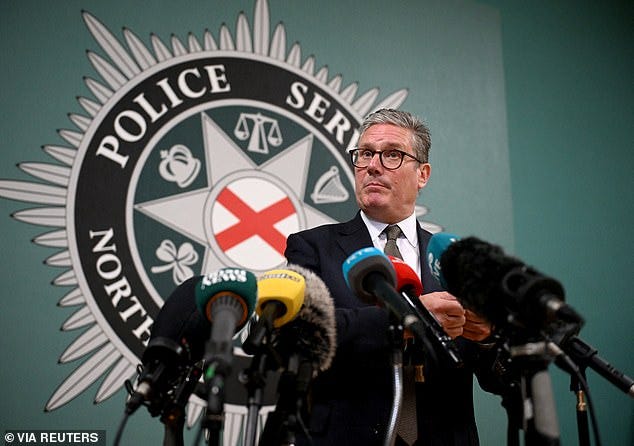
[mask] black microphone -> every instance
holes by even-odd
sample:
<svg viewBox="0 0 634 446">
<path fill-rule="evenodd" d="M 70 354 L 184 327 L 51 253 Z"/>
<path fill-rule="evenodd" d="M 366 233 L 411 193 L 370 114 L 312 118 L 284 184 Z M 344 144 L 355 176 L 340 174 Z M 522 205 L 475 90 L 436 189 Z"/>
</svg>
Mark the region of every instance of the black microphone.
<svg viewBox="0 0 634 446">
<path fill-rule="evenodd" d="M 591 368 L 600 375 L 625 393 L 634 398 L 634 380 L 614 367 L 608 362 L 598 355 L 598 350 L 585 342 L 577 336 L 574 335 L 558 342 L 563 351 L 578 365 Z"/>
<path fill-rule="evenodd" d="M 186 280 L 175 289 L 162 306 L 154 320 L 149 341 L 143 354 L 136 389 L 131 390 L 131 395 L 126 404 L 126 413 L 131 414 L 143 404 L 147 405 L 150 415 L 156 416 L 162 413 L 169 401 L 173 389 L 184 380 L 192 365 L 202 358 L 205 341 L 209 335 L 210 324 L 197 309 L 194 297 L 194 290 L 201 277 L 197 276 Z"/>
<path fill-rule="evenodd" d="M 142 404 L 147 403 L 148 409 L 152 416 L 156 416 L 160 414 L 167 399 L 165 394 L 178 385 L 178 381 L 189 362 L 189 358 L 186 349 L 180 344 L 169 338 L 158 337 L 151 340 L 146 348 L 142 357 L 142 367 L 139 374 L 137 387 L 131 394 L 126 403 L 126 414 L 133 414 Z"/>
<path fill-rule="evenodd" d="M 536 329 L 549 328 L 554 324 L 563 323 L 582 325 L 584 320 L 575 310 L 564 302 L 564 291 L 562 285 L 554 279 L 544 275 L 515 258 L 505 255 L 502 249 L 474 237 L 460 239 L 454 235 L 438 232 L 431 237 L 427 250 L 427 257 L 430 268 L 441 284 L 467 308 L 485 317 L 495 325 L 502 326 L 509 324 L 522 328 Z"/>
</svg>

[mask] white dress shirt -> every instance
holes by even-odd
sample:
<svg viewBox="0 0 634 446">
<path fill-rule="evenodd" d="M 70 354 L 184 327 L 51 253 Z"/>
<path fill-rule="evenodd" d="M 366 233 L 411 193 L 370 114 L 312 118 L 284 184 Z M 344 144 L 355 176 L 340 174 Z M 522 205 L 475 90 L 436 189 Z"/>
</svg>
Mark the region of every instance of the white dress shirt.
<svg viewBox="0 0 634 446">
<path fill-rule="evenodd" d="M 417 222 L 415 213 L 412 213 L 408 218 L 396 223 L 401 229 L 403 235 L 398 238 L 396 242 L 405 262 L 416 272 L 420 279 L 421 273 L 419 249 L 417 233 Z M 378 249 L 383 250 L 387 241 L 387 237 L 383 232 L 388 224 L 376 221 L 371 219 L 361 210 L 361 216 L 368 230 L 374 246 Z"/>
</svg>

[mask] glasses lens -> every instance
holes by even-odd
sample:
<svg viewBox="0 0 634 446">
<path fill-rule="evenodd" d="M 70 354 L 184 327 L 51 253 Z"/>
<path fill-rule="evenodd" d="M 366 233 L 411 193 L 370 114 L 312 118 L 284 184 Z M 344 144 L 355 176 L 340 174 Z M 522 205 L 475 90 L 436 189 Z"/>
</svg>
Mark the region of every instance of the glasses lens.
<svg viewBox="0 0 634 446">
<path fill-rule="evenodd" d="M 371 151 L 360 149 L 356 149 L 351 151 L 351 157 L 353 165 L 357 167 L 367 167 L 372 159 L 373 154 Z"/>
<path fill-rule="evenodd" d="M 401 164 L 403 157 L 403 153 L 398 150 L 387 150 L 382 152 L 381 153 L 381 160 L 384 167 L 390 169 L 394 169 L 398 168 Z"/>
<path fill-rule="evenodd" d="M 354 166 L 358 166 L 358 153 L 359 151 L 355 149 L 355 150 L 350 151 L 350 153 L 351 161 Z"/>
<path fill-rule="evenodd" d="M 397 149 L 393 149 L 382 151 L 374 151 L 367 149 L 355 149 L 350 152 L 352 164 L 357 167 L 362 168 L 368 167 L 370 165 L 371 161 L 375 154 L 379 154 L 380 161 L 384 168 L 389 169 L 397 169 L 402 164 L 404 153 Z"/>
</svg>

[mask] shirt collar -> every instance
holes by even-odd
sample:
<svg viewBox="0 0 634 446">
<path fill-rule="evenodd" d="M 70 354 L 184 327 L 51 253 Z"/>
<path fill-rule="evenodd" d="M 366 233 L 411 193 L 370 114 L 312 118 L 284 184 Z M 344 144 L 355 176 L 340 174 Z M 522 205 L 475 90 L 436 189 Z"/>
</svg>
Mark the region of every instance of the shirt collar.
<svg viewBox="0 0 634 446">
<path fill-rule="evenodd" d="M 409 217 L 397 223 L 401 229 L 405 237 L 412 246 L 416 248 L 418 246 L 417 227 L 417 221 L 415 213 L 414 211 Z M 360 214 L 370 234 L 373 243 L 380 238 L 381 234 L 388 225 L 388 224 L 371 219 L 362 210 Z"/>
</svg>

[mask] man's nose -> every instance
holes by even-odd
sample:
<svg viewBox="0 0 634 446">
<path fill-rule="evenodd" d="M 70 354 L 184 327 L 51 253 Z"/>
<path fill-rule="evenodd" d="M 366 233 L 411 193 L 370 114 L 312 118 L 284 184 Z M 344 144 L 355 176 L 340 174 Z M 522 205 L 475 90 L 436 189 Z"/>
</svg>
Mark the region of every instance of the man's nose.
<svg viewBox="0 0 634 446">
<path fill-rule="evenodd" d="M 379 170 L 383 168 L 380 158 L 380 152 L 375 152 L 370 160 L 370 161 L 367 168 L 370 170 Z"/>
</svg>

